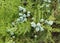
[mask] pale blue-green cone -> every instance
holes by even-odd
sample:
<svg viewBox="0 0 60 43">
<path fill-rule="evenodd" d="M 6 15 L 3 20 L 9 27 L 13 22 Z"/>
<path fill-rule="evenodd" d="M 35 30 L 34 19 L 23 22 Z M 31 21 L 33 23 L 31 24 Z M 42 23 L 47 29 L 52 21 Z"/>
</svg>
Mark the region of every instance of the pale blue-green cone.
<svg viewBox="0 0 60 43">
<path fill-rule="evenodd" d="M 40 27 L 40 31 L 44 31 L 43 27 Z"/>
<path fill-rule="evenodd" d="M 20 18 L 16 18 L 18 19 L 15 21 L 19 22 L 20 20 Z"/>
<path fill-rule="evenodd" d="M 35 28 L 36 26 L 35 22 L 31 22 L 31 27 Z"/>
<path fill-rule="evenodd" d="M 14 32 L 10 32 L 10 35 L 14 35 Z"/>
<path fill-rule="evenodd" d="M 52 0 L 48 0 L 49 4 L 51 1 Z"/>
<path fill-rule="evenodd" d="M 46 24 L 50 21 L 46 20 L 45 20 L 44 24 L 45 22 Z"/>
<path fill-rule="evenodd" d="M 23 16 L 23 14 L 21 13 L 19 13 L 19 16 Z"/>
<path fill-rule="evenodd" d="M 26 18 L 26 14 L 23 14 L 23 17 Z"/>
<path fill-rule="evenodd" d="M 15 36 L 12 36 L 12 38 L 15 38 Z"/>
<path fill-rule="evenodd" d="M 41 19 L 40 22 L 44 22 L 44 19 Z"/>
<path fill-rule="evenodd" d="M 37 23 L 35 31 L 38 32 L 40 30 L 41 24 L 39 23 Z"/>
<path fill-rule="evenodd" d="M 24 18 L 24 21 L 27 21 L 27 18 Z"/>
<path fill-rule="evenodd" d="M 25 7 L 23 10 L 23 13 L 27 12 L 26 11 Z"/>
<path fill-rule="evenodd" d="M 31 16 L 29 15 L 31 14 L 27 14 L 27 17 Z"/>
<path fill-rule="evenodd" d="M 17 6 L 19 7 L 19 11 L 22 11 L 24 8 L 21 6 Z"/>
<path fill-rule="evenodd" d="M 39 23 L 37 23 L 37 27 L 40 27 L 42 25 Z"/>
<path fill-rule="evenodd" d="M 50 7 L 50 4 L 46 4 L 46 7 Z"/>
<path fill-rule="evenodd" d="M 34 35 L 35 38 L 37 38 L 37 35 Z"/>
<path fill-rule="evenodd" d="M 12 25 L 15 25 L 14 21 L 13 23 L 12 21 Z"/>
<path fill-rule="evenodd" d="M 36 27 L 35 30 L 37 32 L 41 29 L 38 27 Z"/>
<path fill-rule="evenodd" d="M 30 11 L 27 12 L 27 17 L 31 16 L 30 15 Z"/>
<path fill-rule="evenodd" d="M 32 17 L 31 20 L 34 20 L 34 17 Z"/>
<path fill-rule="evenodd" d="M 53 24 L 53 21 L 49 21 L 48 24 L 51 25 Z"/>
<path fill-rule="evenodd" d="M 23 22 L 24 18 L 23 20 L 23 17 L 18 18 L 20 19 L 20 22 Z"/>
<path fill-rule="evenodd" d="M 28 11 L 27 14 L 30 14 L 32 12 Z"/>
</svg>

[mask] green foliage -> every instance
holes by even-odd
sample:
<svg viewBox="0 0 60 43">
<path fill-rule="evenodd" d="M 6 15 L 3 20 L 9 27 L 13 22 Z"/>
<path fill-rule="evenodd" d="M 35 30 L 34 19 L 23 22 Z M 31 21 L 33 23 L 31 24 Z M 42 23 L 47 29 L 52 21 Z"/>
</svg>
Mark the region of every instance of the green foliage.
<svg viewBox="0 0 60 43">
<path fill-rule="evenodd" d="M 58 3 L 58 0 L 51 1 L 53 0 L 50 1 L 52 2 L 46 2 L 42 0 L 34 0 L 36 1 L 32 0 L 27 0 L 27 5 L 24 5 L 24 0 L 0 0 L 0 43 L 14 43 L 12 42 L 21 43 L 60 43 L 60 3 Z M 30 19 L 32 18 L 28 18 L 28 20 L 26 22 L 22 23 L 17 23 L 17 24 L 13 26 L 12 23 L 12 22 L 16 22 L 16 19 L 19 18 L 19 10 L 18 6 L 22 6 L 28 10 L 26 11 L 30 11 L 32 16 L 34 17 L 34 22 L 36 23 L 40 22 L 40 19 L 48 20 L 49 22 L 49 20 L 54 21 L 53 25 L 44 24 L 46 23 L 42 22 L 41 24 L 44 29 L 44 31 L 42 31 L 36 32 L 34 28 L 31 27 L 31 20 Z M 13 34 L 13 36 L 11 36 L 10 30 Z M 58 33 L 57 34 L 57 35 L 54 34 Z M 37 35 L 37 37 L 34 36 Z M 56 3 L 54 2 L 56 1 Z"/>
</svg>

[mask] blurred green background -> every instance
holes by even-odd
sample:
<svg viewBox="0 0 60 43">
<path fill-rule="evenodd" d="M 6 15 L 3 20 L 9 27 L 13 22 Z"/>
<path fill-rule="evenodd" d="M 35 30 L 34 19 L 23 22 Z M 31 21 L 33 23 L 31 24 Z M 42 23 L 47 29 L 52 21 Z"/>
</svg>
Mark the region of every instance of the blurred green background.
<svg viewBox="0 0 60 43">
<path fill-rule="evenodd" d="M 43 1 L 45 0 L 0 0 L 0 43 L 60 43 L 60 4 L 59 0 L 51 0 L 51 2 L 44 2 L 47 0 Z M 25 23 L 15 25 L 15 27 L 14 27 L 10 24 L 15 21 L 19 16 L 18 17 L 19 11 L 19 10 L 18 6 L 22 6 L 28 10 L 26 11 L 30 11 L 32 16 L 34 17 L 34 21 L 37 23 L 39 20 L 39 19 L 43 18 L 49 20 L 53 20 L 55 22 L 52 26 L 46 25 L 43 26 L 45 30 L 42 32 L 36 32 L 38 33 L 31 31 L 30 22 L 30 20 L 29 20 Z M 15 37 L 16 38 L 12 38 L 10 34 L 8 32 L 7 34 L 7 29 L 12 29 L 13 33 L 14 31 Z M 34 37 L 35 33 L 37 36 L 37 38 Z M 45 6 L 48 6 L 48 4 L 51 6 L 47 7 Z M 25 3 L 25 2 L 27 2 L 26 6 Z M 15 32 L 16 27 L 17 29 Z"/>
</svg>

